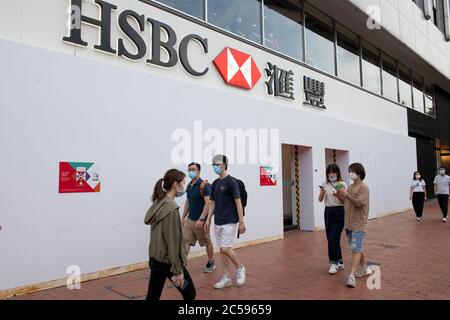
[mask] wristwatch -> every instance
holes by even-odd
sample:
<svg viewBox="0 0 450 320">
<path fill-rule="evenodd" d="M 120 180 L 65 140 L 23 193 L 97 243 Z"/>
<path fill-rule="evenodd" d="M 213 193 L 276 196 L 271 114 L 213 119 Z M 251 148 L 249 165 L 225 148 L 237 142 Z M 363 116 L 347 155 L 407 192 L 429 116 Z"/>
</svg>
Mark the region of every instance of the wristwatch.
<svg viewBox="0 0 450 320">
<path fill-rule="evenodd" d="M 204 222 L 207 220 L 207 217 L 202 219 L 200 217 L 199 221 Z"/>
</svg>

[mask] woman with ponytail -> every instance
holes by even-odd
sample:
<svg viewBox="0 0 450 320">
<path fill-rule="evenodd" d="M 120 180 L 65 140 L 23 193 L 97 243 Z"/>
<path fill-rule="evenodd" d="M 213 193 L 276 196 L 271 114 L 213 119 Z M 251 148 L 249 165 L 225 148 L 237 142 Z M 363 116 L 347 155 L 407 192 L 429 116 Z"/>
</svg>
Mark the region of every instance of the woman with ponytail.
<svg viewBox="0 0 450 320">
<path fill-rule="evenodd" d="M 160 179 L 156 183 L 152 197 L 153 204 L 147 212 L 144 223 L 151 226 L 149 253 L 150 260 L 149 264 L 151 272 L 146 300 L 156 301 L 160 299 L 166 279 L 169 279 L 182 295 L 184 300 L 194 300 L 196 295 L 196 291 L 192 280 L 185 266 L 187 261 L 187 252 L 183 237 L 180 219 L 179 207 L 173 199 L 184 195 L 185 191 L 185 174 L 179 170 L 171 169 Z"/>
</svg>

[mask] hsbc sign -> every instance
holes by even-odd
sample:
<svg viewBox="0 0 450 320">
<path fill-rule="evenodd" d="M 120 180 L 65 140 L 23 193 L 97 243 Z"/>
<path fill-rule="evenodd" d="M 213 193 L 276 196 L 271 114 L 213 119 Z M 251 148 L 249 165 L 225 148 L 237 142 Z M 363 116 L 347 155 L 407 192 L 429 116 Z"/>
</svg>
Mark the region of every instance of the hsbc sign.
<svg viewBox="0 0 450 320">
<path fill-rule="evenodd" d="M 261 77 L 261 74 L 252 57 L 249 55 L 240 51 L 230 48 L 225 48 L 215 59 L 213 62 L 224 81 L 228 84 L 246 89 L 252 89 Z"/>
<path fill-rule="evenodd" d="M 189 58 L 188 49 L 191 43 L 195 42 L 199 44 L 204 54 L 208 54 L 208 39 L 196 34 L 189 34 L 180 39 L 172 27 L 165 23 L 145 16 L 132 10 L 125 10 L 114 15 L 117 19 L 116 23 L 119 29 L 120 35 L 117 39 L 112 39 L 113 12 L 117 11 L 117 6 L 102 0 L 91 0 L 98 8 L 98 18 L 93 18 L 83 14 L 83 3 L 87 0 L 70 0 L 68 27 L 68 34 L 62 38 L 63 43 L 83 47 L 91 45 L 83 39 L 83 30 L 88 25 L 98 29 L 98 43 L 93 45 L 93 49 L 105 53 L 115 55 L 132 61 L 145 60 L 145 64 L 168 68 L 174 67 L 179 61 L 186 72 L 195 77 L 201 77 L 209 72 L 209 67 L 197 68 L 193 67 Z M 226 84 L 248 90 L 253 89 L 262 76 L 253 58 L 248 54 L 226 46 L 212 61 L 218 72 Z M 276 97 L 280 97 L 291 100 L 295 100 L 294 91 L 294 73 L 290 70 L 285 70 L 268 62 L 265 72 L 269 79 L 265 82 L 268 94 Z M 316 91 L 306 87 L 305 92 L 310 100 L 317 96 Z M 147 29 L 151 29 L 150 43 L 146 43 L 143 34 Z M 164 60 L 161 55 L 161 51 L 165 51 L 167 56 Z M 164 41 L 161 36 L 162 32 L 166 34 Z M 132 43 L 132 46 L 126 44 L 125 39 Z M 324 89 L 321 93 L 323 105 Z"/>
</svg>

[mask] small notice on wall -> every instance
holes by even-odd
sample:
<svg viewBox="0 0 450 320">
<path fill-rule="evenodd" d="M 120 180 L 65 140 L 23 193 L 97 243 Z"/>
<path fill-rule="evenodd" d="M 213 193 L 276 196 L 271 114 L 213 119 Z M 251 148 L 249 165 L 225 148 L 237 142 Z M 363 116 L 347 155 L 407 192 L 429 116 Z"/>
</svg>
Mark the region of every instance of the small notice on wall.
<svg viewBox="0 0 450 320">
<path fill-rule="evenodd" d="M 260 186 L 276 186 L 277 184 L 277 179 L 276 174 L 273 173 L 273 167 L 267 166 L 261 166 L 260 169 Z"/>
<path fill-rule="evenodd" d="M 98 165 L 94 163 L 78 162 L 60 162 L 59 167 L 59 193 L 75 193 L 96 192 L 100 192 L 100 178 Z"/>
</svg>

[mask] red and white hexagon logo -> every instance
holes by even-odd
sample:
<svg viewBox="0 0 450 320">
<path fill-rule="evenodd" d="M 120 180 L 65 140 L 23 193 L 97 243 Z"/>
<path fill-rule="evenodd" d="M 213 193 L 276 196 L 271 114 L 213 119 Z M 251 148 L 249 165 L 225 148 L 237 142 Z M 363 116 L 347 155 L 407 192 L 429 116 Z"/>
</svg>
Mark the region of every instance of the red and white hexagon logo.
<svg viewBox="0 0 450 320">
<path fill-rule="evenodd" d="M 261 77 L 261 74 L 256 65 L 252 57 L 249 55 L 240 51 L 227 47 L 215 58 L 213 62 L 222 78 L 227 84 L 246 89 L 252 89 Z"/>
</svg>

